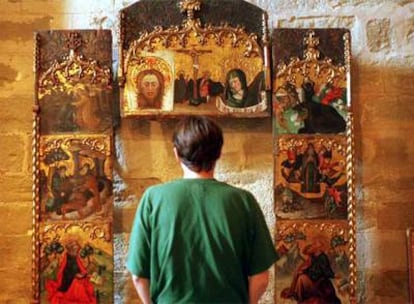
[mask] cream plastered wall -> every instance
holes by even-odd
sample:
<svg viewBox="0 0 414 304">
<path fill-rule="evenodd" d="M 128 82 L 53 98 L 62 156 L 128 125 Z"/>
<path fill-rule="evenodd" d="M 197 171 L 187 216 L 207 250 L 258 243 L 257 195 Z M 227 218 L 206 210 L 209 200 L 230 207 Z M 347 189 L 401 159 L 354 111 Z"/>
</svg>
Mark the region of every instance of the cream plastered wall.
<svg viewBox="0 0 414 304">
<path fill-rule="evenodd" d="M 414 225 L 414 97 L 414 0 L 260 0 L 250 2 L 268 11 L 270 29 L 279 27 L 298 28 L 323 28 L 342 27 L 350 29 L 352 37 L 352 99 L 355 116 L 357 204 L 358 303 L 408 303 L 407 251 L 405 233 L 407 228 Z M 33 31 L 38 30 L 63 29 L 112 29 L 114 44 L 114 69 L 117 65 L 117 37 L 118 11 L 135 1 L 107 0 L 0 0 L 0 227 L 0 303 L 29 303 L 31 298 L 32 183 L 31 158 L 32 109 L 34 89 L 33 60 Z M 123 266 L 129 231 L 139 197 L 146 186 L 179 177 L 180 173 L 171 152 L 171 131 L 174 121 L 162 121 L 122 120 L 116 129 L 116 161 L 114 173 L 115 195 L 114 216 L 116 303 L 139 303 Z M 270 229 L 274 231 L 272 131 L 270 119 L 241 120 L 219 120 L 224 129 L 225 147 L 217 169 L 217 178 L 252 191 L 260 202 Z M 273 287 L 271 283 L 261 302 L 273 303 Z"/>
</svg>

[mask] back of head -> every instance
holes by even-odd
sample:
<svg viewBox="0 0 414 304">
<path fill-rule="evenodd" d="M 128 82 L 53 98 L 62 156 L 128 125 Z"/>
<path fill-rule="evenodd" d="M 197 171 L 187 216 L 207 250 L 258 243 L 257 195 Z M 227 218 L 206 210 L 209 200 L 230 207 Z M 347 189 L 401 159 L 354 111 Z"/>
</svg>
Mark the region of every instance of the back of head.
<svg viewBox="0 0 414 304">
<path fill-rule="evenodd" d="M 204 116 L 185 116 L 178 124 L 173 135 L 173 143 L 179 157 L 183 164 L 191 170 L 196 172 L 205 171 L 209 171 L 213 169 L 216 162 L 220 156 L 223 143 L 223 137 L 221 128 L 212 120 Z"/>
</svg>

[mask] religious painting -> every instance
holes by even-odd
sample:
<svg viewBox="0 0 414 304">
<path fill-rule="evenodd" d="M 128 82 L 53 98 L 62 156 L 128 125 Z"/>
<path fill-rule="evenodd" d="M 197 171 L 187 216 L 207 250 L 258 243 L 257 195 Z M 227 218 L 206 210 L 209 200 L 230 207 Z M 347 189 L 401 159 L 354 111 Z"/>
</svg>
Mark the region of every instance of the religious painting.
<svg viewBox="0 0 414 304">
<path fill-rule="evenodd" d="M 41 109 L 40 116 L 42 122 L 40 126 L 42 134 L 99 132 L 112 131 L 112 114 L 113 94 L 111 64 L 111 31 L 83 31 L 73 32 L 65 31 L 61 33 L 52 31 L 39 33 L 38 39 L 42 46 L 39 51 L 40 55 L 37 88 L 37 99 Z M 98 50 L 87 50 L 92 46 L 85 46 L 86 42 L 95 43 L 103 48 Z M 61 51 L 66 49 L 67 53 L 57 54 L 59 46 Z M 84 53 L 90 54 L 94 58 L 85 58 Z"/>
<path fill-rule="evenodd" d="M 113 303 L 113 260 L 112 231 L 110 223 L 89 223 L 71 224 L 56 223 L 41 225 L 40 240 L 40 303 Z"/>
<path fill-rule="evenodd" d="M 202 25 L 201 18 L 195 18 L 196 11 L 203 15 L 204 9 L 208 12 L 210 2 L 192 1 L 179 1 L 179 7 L 168 7 L 167 1 L 165 10 L 179 10 L 187 14 L 187 18 L 178 25 L 172 22 L 165 28 L 157 24 L 152 31 L 146 30 L 145 24 L 137 24 L 144 29 L 139 36 L 131 38 L 131 31 L 138 32 L 131 18 L 139 18 L 139 7 L 150 14 L 160 9 L 157 2 L 141 1 L 123 10 L 121 14 L 121 53 L 119 74 L 121 93 L 121 113 L 122 117 L 137 116 L 176 116 L 193 113 L 216 116 L 259 117 L 270 115 L 269 98 L 270 89 L 268 48 L 267 41 L 267 22 L 266 13 L 255 7 L 256 12 L 261 11 L 261 15 L 253 15 L 263 27 L 259 33 L 249 32 L 241 23 L 233 27 L 217 17 L 213 24 Z M 232 1 L 232 5 L 236 6 L 245 1 Z M 229 9 L 227 3 L 222 3 L 223 8 Z"/>
<path fill-rule="evenodd" d="M 350 105 L 350 35 L 348 30 L 342 29 L 275 29 L 273 33 L 273 58 L 274 62 L 273 97 L 274 132 L 278 134 L 337 134 L 344 133 L 346 129 L 347 112 Z"/>
<path fill-rule="evenodd" d="M 349 295 L 351 260 L 349 254 L 350 242 L 347 225 L 338 222 L 298 222 L 294 224 L 289 221 L 282 221 L 277 223 L 277 232 L 276 236 L 278 259 L 275 264 L 275 295 L 276 303 L 346 303 L 351 303 Z"/>
<path fill-rule="evenodd" d="M 410 228 L 408 229 L 407 230 L 407 241 L 408 267 L 409 293 L 409 297 L 410 303 L 414 303 L 414 228 Z"/>
<path fill-rule="evenodd" d="M 83 135 L 70 136 L 56 135 L 54 136 L 43 136 L 40 140 L 40 217 L 42 221 L 86 221 L 106 219 L 112 219 L 112 165 L 111 142 L 109 137 L 104 135 L 87 136 Z"/>
<path fill-rule="evenodd" d="M 124 105 L 126 113 L 133 113 L 141 111 L 149 111 L 153 110 L 158 111 L 171 111 L 173 108 L 173 86 L 174 84 L 171 59 L 167 61 L 167 56 L 165 52 L 163 57 L 150 55 L 132 59 L 128 68 L 127 75 L 128 75 L 125 87 L 123 101 L 128 103 Z"/>
<path fill-rule="evenodd" d="M 275 214 L 279 219 L 347 219 L 347 206 L 348 194 L 346 168 L 346 142 L 344 137 L 338 136 L 301 137 L 284 135 L 278 138 L 275 159 L 275 186 L 274 190 L 275 200 Z"/>
<path fill-rule="evenodd" d="M 32 268 L 32 303 L 113 303 L 113 266 L 112 233 L 111 229 L 113 196 L 112 177 L 113 107 L 114 101 L 112 71 L 112 37 L 110 30 L 55 30 L 36 32 L 35 37 L 35 89 L 33 135 L 32 151 L 33 155 L 33 200 L 34 220 L 32 242 L 33 259 Z"/>
</svg>

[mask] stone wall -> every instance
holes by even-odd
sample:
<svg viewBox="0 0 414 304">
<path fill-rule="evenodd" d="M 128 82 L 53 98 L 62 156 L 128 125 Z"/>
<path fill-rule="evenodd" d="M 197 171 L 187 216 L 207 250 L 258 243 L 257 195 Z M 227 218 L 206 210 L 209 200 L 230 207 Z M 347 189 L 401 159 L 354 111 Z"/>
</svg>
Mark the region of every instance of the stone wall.
<svg viewBox="0 0 414 304">
<path fill-rule="evenodd" d="M 406 228 L 414 225 L 414 144 L 410 141 L 414 130 L 414 99 L 412 94 L 414 87 L 414 2 L 410 0 L 259 0 L 250 2 L 268 11 L 270 27 L 345 27 L 352 31 L 352 100 L 355 112 L 357 204 L 358 302 L 363 303 L 408 303 L 407 259 L 405 235 Z M 0 5 L 0 138 L 0 253 L 0 283 L 2 287 L 0 303 L 29 303 L 31 298 L 31 262 L 32 204 L 31 145 L 33 90 L 33 31 L 52 29 L 113 28 L 116 42 L 117 11 L 134 1 L 118 0 L 78 0 L 64 1 L 42 0 L 1 0 Z M 114 179 L 116 188 L 114 225 L 116 256 L 116 273 L 117 303 L 138 303 L 122 265 L 129 231 L 137 202 L 143 189 L 148 185 L 178 177 L 180 172 L 171 153 L 171 121 L 139 121 L 127 120 L 121 122 L 116 131 L 117 154 Z M 218 168 L 217 178 L 253 191 L 260 201 L 270 228 L 274 227 L 272 188 L 273 175 L 271 119 L 243 120 L 221 121 L 225 134 L 225 147 Z M 262 303 L 272 303 L 272 287 L 270 285 Z M 114 67 L 116 67 L 117 50 L 114 44 Z"/>
</svg>

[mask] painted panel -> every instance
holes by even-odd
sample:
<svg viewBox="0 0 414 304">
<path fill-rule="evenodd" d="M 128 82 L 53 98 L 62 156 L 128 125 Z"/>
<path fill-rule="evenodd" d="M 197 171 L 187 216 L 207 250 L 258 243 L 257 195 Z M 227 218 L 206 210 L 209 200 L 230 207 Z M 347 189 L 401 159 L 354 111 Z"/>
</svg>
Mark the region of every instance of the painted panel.
<svg viewBox="0 0 414 304">
<path fill-rule="evenodd" d="M 338 136 L 334 137 L 322 136 L 316 137 L 308 136 L 299 138 L 292 136 L 284 136 L 279 138 L 276 149 L 277 153 L 275 157 L 275 211 L 278 218 L 285 219 L 347 219 L 347 194 L 346 157 L 346 142 L 344 137 Z"/>
<path fill-rule="evenodd" d="M 353 163 L 354 154 L 353 116 L 350 97 L 350 32 L 345 29 L 274 29 L 272 38 L 273 72 L 272 98 L 273 104 L 274 162 L 274 208 L 277 219 L 276 232 L 276 247 L 280 257 L 276 264 L 276 303 L 355 303 L 356 281 L 355 192 Z"/>
<path fill-rule="evenodd" d="M 35 36 L 35 97 L 33 135 L 34 220 L 32 277 L 33 303 L 113 303 L 112 206 L 113 202 L 112 187 L 113 98 L 112 67 L 112 39 L 110 30 L 40 31 Z"/>
<path fill-rule="evenodd" d="M 110 137 L 103 135 L 88 136 L 82 135 L 75 136 L 59 135 L 41 137 L 40 145 L 40 199 L 41 204 L 40 211 L 40 220 L 45 221 L 62 221 L 112 219 L 112 158 Z"/>
<path fill-rule="evenodd" d="M 38 51 L 39 61 L 37 89 L 37 99 L 41 108 L 40 115 L 41 123 L 40 128 L 42 134 L 70 133 L 111 132 L 112 128 L 112 116 L 113 94 L 111 64 L 111 48 L 111 31 L 89 31 L 83 32 L 61 31 L 39 32 L 38 43 L 42 46 Z M 61 52 L 66 50 L 66 54 Z"/>
<path fill-rule="evenodd" d="M 41 248 L 40 261 L 40 298 L 42 303 L 113 303 L 113 261 L 112 230 L 111 223 L 84 223 L 79 224 L 68 223 L 50 224 L 42 225 L 40 231 Z"/>
<path fill-rule="evenodd" d="M 273 97 L 274 131 L 278 134 L 339 134 L 345 132 L 347 112 L 350 104 L 349 53 L 349 34 L 348 30 L 322 29 L 307 30 L 291 29 L 279 29 L 274 31 L 273 42 L 274 77 L 273 86 Z"/>
<path fill-rule="evenodd" d="M 257 23 L 262 25 L 261 32 L 248 32 L 243 25 L 243 19 L 239 18 L 240 24 L 232 26 L 218 16 L 223 16 L 223 12 L 217 15 L 213 24 L 201 24 L 201 18 L 195 18 L 196 11 L 202 16 L 204 12 L 210 17 L 212 3 L 208 2 L 201 5 L 201 1 L 180 1 L 179 6 L 165 7 L 165 10 L 180 10 L 188 15 L 180 25 L 172 23 L 167 27 L 157 26 L 151 32 L 129 27 L 137 24 L 146 29 L 145 22 L 131 21 L 143 17 L 138 7 L 145 8 L 148 15 L 160 9 L 158 1 L 151 3 L 143 1 L 124 9 L 121 14 L 121 55 L 119 75 L 121 91 L 121 116 L 172 116 L 195 113 L 207 115 L 253 117 L 270 116 L 270 101 L 268 89 L 270 89 L 268 47 L 266 13 L 254 6 L 252 11 Z M 242 1 L 233 1 L 232 7 L 238 7 L 237 3 L 248 5 Z M 134 40 L 130 37 L 136 37 L 131 32 L 141 32 Z M 221 8 L 231 10 L 227 3 Z M 177 22 L 172 16 L 171 22 Z"/>
<path fill-rule="evenodd" d="M 277 225 L 277 232 L 276 239 L 279 258 L 276 264 L 276 290 L 275 295 L 276 303 L 349 303 L 350 269 L 348 226 L 343 222 L 303 222 L 279 221 Z"/>
</svg>

